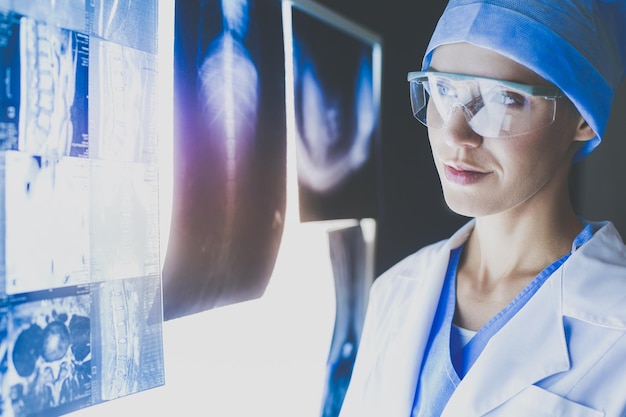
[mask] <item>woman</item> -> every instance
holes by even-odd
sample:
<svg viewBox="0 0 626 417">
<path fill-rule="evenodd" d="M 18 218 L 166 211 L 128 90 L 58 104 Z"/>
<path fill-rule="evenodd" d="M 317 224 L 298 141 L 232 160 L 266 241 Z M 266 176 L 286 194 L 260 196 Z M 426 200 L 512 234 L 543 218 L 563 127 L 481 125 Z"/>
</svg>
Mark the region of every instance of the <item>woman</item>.
<svg viewBox="0 0 626 417">
<path fill-rule="evenodd" d="M 568 195 L 568 174 L 572 163 L 587 155 L 601 140 L 615 89 L 624 77 L 626 6 L 624 1 L 506 0 L 451 0 L 438 23 L 423 62 L 424 71 L 409 74 L 414 115 L 427 126 L 432 150 L 447 205 L 455 212 L 474 218 L 449 239 L 424 248 L 396 265 L 374 283 L 356 363 L 340 416 L 507 416 L 626 416 L 626 248 L 611 222 L 589 223 L 576 216 Z"/>
</svg>

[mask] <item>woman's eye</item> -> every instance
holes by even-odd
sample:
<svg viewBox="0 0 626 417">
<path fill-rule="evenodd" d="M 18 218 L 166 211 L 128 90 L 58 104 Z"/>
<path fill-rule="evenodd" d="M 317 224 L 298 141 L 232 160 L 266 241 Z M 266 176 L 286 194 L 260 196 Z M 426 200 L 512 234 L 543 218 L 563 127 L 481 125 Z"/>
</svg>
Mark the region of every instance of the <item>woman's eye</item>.
<svg viewBox="0 0 626 417">
<path fill-rule="evenodd" d="M 527 100 L 523 95 L 512 91 L 501 90 L 494 98 L 494 100 L 501 104 L 508 106 L 524 106 Z"/>
<path fill-rule="evenodd" d="M 456 95 L 456 90 L 449 85 L 444 83 L 439 82 L 436 86 L 437 90 L 437 92 L 440 96 L 447 97 L 455 97 Z"/>
</svg>

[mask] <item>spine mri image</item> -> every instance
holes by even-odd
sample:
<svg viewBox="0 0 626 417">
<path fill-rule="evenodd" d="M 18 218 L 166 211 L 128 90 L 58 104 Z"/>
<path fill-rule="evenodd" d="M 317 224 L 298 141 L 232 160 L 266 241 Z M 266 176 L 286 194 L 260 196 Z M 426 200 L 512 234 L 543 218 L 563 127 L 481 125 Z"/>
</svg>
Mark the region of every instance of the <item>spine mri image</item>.
<svg viewBox="0 0 626 417">
<path fill-rule="evenodd" d="M 156 78 L 157 0 L 0 0 L 0 183 L 0 412 L 5 417 L 58 416 L 164 384 L 158 193 L 159 186 L 156 123 Z"/>
</svg>

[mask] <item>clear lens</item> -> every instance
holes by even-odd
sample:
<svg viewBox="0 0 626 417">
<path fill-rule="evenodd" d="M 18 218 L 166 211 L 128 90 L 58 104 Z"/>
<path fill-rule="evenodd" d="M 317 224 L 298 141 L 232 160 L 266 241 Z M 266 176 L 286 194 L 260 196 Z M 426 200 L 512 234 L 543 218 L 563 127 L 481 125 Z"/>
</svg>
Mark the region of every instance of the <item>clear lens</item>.
<svg viewBox="0 0 626 417">
<path fill-rule="evenodd" d="M 414 116 L 425 125 L 434 129 L 445 128 L 454 110 L 461 111 L 472 130 L 481 136 L 490 137 L 508 137 L 528 133 L 550 125 L 554 120 L 556 109 L 556 101 L 554 97 L 537 96 L 517 88 L 518 84 L 492 79 L 458 75 L 453 78 L 435 73 L 425 73 L 421 76 L 410 81 L 411 102 Z"/>
</svg>

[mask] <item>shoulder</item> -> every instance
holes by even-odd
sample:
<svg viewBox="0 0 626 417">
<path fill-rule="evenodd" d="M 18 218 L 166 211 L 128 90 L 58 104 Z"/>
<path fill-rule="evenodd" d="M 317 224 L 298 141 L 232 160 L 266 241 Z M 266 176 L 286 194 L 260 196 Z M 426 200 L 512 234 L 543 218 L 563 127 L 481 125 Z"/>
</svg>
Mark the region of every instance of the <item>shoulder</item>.
<svg viewBox="0 0 626 417">
<path fill-rule="evenodd" d="M 474 220 L 470 220 L 447 239 L 444 239 L 426 246 L 406 257 L 393 266 L 379 277 L 376 281 L 381 282 L 392 280 L 396 277 L 401 277 L 411 279 L 416 277 L 415 271 L 435 260 L 443 259 L 447 262 L 451 250 L 460 246 L 466 242 L 474 227 Z"/>
<path fill-rule="evenodd" d="M 421 276 L 420 272 L 435 260 L 440 257 L 446 245 L 447 240 L 443 240 L 424 247 L 406 257 L 394 265 L 378 277 L 372 287 L 380 291 L 387 287 L 394 285 L 399 281 L 405 280 L 410 281 L 418 280 Z"/>
<path fill-rule="evenodd" d="M 564 314 L 571 317 L 593 324 L 619 329 L 626 330 L 626 247 L 621 237 L 611 222 L 606 222 L 600 226 L 590 241 L 575 251 L 563 267 L 564 281 L 563 295 L 564 299 Z"/>
<path fill-rule="evenodd" d="M 369 308 L 374 311 L 389 313 L 402 307 L 417 294 L 424 292 L 424 285 L 428 280 L 437 279 L 430 271 L 439 264 L 448 260 L 447 256 L 442 261 L 447 241 L 441 241 L 424 247 L 401 260 L 377 278 L 372 285 L 369 296 Z"/>
<path fill-rule="evenodd" d="M 443 240 L 424 247 L 404 258 L 382 274 L 377 280 L 377 282 L 382 282 L 390 280 L 400 277 L 408 279 L 415 279 L 415 272 L 421 265 L 429 262 L 440 254 L 446 244 L 447 240 Z"/>
<path fill-rule="evenodd" d="M 391 291 L 398 291 L 398 287 L 404 285 L 408 285 L 412 286 L 424 280 L 426 275 L 433 273 L 440 275 L 438 270 L 447 267 L 447 263 L 449 259 L 450 250 L 461 245 L 466 241 L 474 227 L 474 221 L 471 220 L 454 233 L 451 237 L 431 244 L 422 248 L 401 260 L 377 278 L 374 282 L 371 290 L 375 293 L 383 293 Z M 443 275 L 439 278 L 443 279 Z"/>
</svg>

